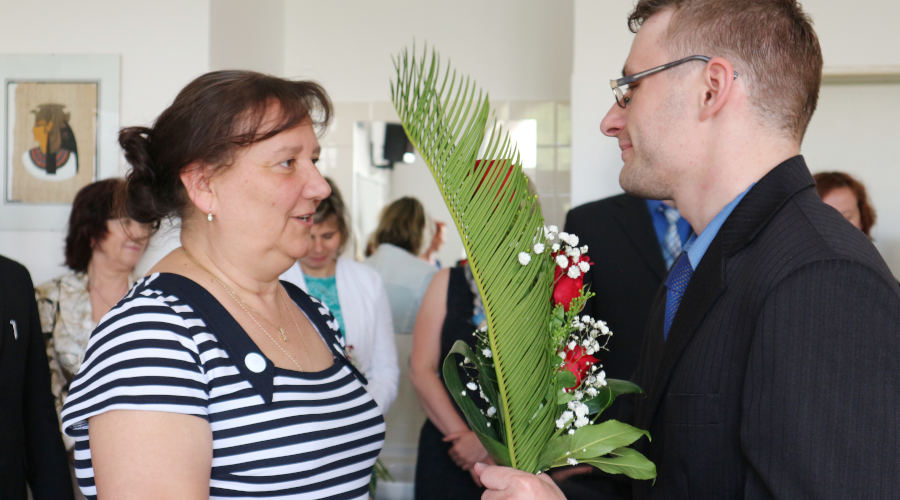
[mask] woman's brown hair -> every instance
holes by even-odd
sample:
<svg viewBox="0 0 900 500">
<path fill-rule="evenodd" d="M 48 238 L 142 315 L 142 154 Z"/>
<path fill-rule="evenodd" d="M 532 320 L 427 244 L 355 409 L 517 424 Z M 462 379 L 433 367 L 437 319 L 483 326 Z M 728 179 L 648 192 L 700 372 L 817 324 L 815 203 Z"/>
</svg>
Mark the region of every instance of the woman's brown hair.
<svg viewBox="0 0 900 500">
<path fill-rule="evenodd" d="M 121 199 L 125 183 L 122 178 L 111 178 L 92 183 L 85 186 L 78 191 L 74 199 L 69 219 L 67 235 L 65 241 L 65 264 L 72 270 L 78 272 L 85 272 L 92 257 L 94 246 L 105 239 L 108 233 L 107 220 L 120 218 L 124 214 Z"/>
<path fill-rule="evenodd" d="M 325 177 L 326 182 L 328 183 L 331 189 L 331 194 L 320 202 L 313 217 L 313 223 L 318 224 L 326 222 L 333 218 L 341 238 L 341 244 L 338 250 L 338 256 L 342 253 L 350 237 L 350 233 L 348 219 L 344 202 L 341 193 L 333 181 L 330 177 Z"/>
<path fill-rule="evenodd" d="M 321 85 L 309 81 L 293 81 L 250 71 L 226 70 L 207 73 L 190 82 L 176 97 L 174 101 L 157 119 L 152 128 L 131 127 L 120 130 L 119 141 L 132 168 L 127 177 L 127 215 L 139 222 L 154 223 L 170 215 L 182 216 L 189 202 L 180 178 L 181 171 L 193 162 L 200 162 L 218 169 L 229 167 L 237 150 L 272 137 L 309 119 L 320 129 L 328 125 L 332 110 L 331 102 Z M 272 105 L 277 105 L 280 115 L 275 123 L 263 123 Z"/>
<path fill-rule="evenodd" d="M 424 207 L 415 197 L 403 197 L 386 206 L 382 211 L 379 223 L 374 234 L 374 243 L 376 247 L 383 243 L 388 243 L 404 249 L 417 256 L 421 250 L 422 245 L 426 219 Z"/>
<path fill-rule="evenodd" d="M 876 214 L 874 209 L 869 203 L 866 190 L 863 184 L 848 174 L 843 172 L 835 171 L 830 172 L 822 172 L 818 173 L 813 176 L 816 183 L 816 188 L 820 197 L 824 198 L 828 193 L 837 188 L 846 187 L 852 191 L 857 201 L 857 206 L 860 213 L 860 224 L 862 232 L 870 237 L 870 230 L 874 226 L 876 219 Z"/>
</svg>

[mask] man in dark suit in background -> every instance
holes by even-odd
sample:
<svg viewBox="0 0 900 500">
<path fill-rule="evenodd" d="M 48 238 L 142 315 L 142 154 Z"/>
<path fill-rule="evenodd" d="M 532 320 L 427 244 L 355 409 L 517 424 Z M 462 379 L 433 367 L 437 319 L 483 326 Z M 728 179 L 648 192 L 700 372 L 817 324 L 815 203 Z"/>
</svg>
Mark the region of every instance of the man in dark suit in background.
<svg viewBox="0 0 900 500">
<path fill-rule="evenodd" d="M 581 244 L 588 245 L 588 254 L 594 264 L 585 276 L 585 283 L 595 295 L 586 303 L 583 313 L 607 322 L 614 334 L 607 345 L 608 350 L 599 354 L 606 377 L 630 380 L 634 378 L 648 316 L 656 293 L 668 270 L 681 253 L 683 245 L 691 233 L 690 225 L 670 202 L 642 199 L 626 194 L 620 194 L 581 205 L 570 210 L 566 215 L 564 231 L 577 235 Z M 570 500 L 595 498 L 602 492 L 603 498 L 627 498 L 629 485 L 621 481 L 609 481 L 608 476 L 591 466 L 580 465 L 569 468 L 563 468 L 550 473 Z M 604 413 L 604 418 L 620 418 L 622 402 L 621 398 Z"/>
<path fill-rule="evenodd" d="M 0 348 L 0 498 L 12 500 L 26 499 L 26 483 L 30 486 L 34 500 L 73 499 L 73 492 L 68 465 L 60 434 L 58 422 L 50 389 L 48 363 L 34 296 L 33 285 L 28 271 L 18 263 L 0 256 Z"/>
<path fill-rule="evenodd" d="M 680 253 L 691 232 L 690 224 L 679 215 L 676 208 L 656 200 L 644 200 L 625 193 L 574 207 L 567 213 L 564 231 L 578 235 L 581 244 L 588 245 L 588 254 L 594 263 L 585 276 L 585 283 L 595 295 L 587 303 L 583 312 L 606 322 L 614 333 L 608 345 L 609 351 L 600 354 L 607 378 L 632 379 L 637 366 L 644 329 L 653 299 L 669 268 Z"/>
<path fill-rule="evenodd" d="M 641 441 L 641 449 L 657 466 L 657 480 L 633 482 L 634 498 L 894 498 L 900 489 L 900 446 L 897 415 L 900 399 L 896 364 L 900 356 L 900 290 L 883 260 L 867 238 L 819 198 L 799 148 L 817 101 L 822 69 L 821 49 L 811 23 L 795 0 L 639 0 L 628 22 L 636 35 L 621 78 L 612 82 L 617 101 L 600 124 L 604 134 L 618 139 L 624 164 L 619 181 L 626 192 L 650 199 L 672 199 L 697 234 L 672 268 L 651 309 L 636 382 L 648 393 L 635 401 L 633 424 L 650 430 L 652 442 Z M 476 471 L 489 490 L 484 498 L 560 498 L 560 492 L 544 477 L 478 464 Z"/>
</svg>

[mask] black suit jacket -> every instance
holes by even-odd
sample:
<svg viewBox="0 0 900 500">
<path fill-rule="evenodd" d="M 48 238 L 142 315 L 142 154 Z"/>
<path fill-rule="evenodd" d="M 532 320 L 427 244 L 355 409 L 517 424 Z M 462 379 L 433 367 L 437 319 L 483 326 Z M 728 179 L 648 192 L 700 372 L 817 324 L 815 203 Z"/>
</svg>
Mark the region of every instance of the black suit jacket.
<svg viewBox="0 0 900 500">
<path fill-rule="evenodd" d="M 0 499 L 26 499 L 26 480 L 31 488 L 35 499 L 73 499 L 72 485 L 50 388 L 48 363 L 30 276 L 24 266 L 0 256 L 0 348 Z"/>
<path fill-rule="evenodd" d="M 900 488 L 900 441 L 898 437 L 900 333 L 900 291 L 886 265 L 866 237 L 820 200 L 804 161 L 799 155 L 784 162 L 759 180 L 725 222 L 696 269 L 675 316 L 667 341 L 662 338 L 665 293 L 659 292 L 651 314 L 637 379 L 649 396 L 636 400 L 635 425 L 651 430 L 652 442 L 642 448 L 658 467 L 657 482 L 635 482 L 636 498 L 895 498 Z"/>
<path fill-rule="evenodd" d="M 578 206 L 569 211 L 566 217 L 564 231 L 578 235 L 581 243 L 589 246 L 588 254 L 593 263 L 584 281 L 596 295 L 585 304 L 584 313 L 607 322 L 614 333 L 608 344 L 609 351 L 599 353 L 603 367 L 609 378 L 633 379 L 638 363 L 647 320 L 656 293 L 666 274 L 665 263 L 646 200 L 625 194 L 621 194 Z M 621 499 L 630 497 L 630 484 L 623 476 L 610 476 L 596 470 L 590 474 L 576 475 L 558 484 L 569 500 Z M 628 406 L 620 398 L 601 418 L 622 418 L 623 406 Z"/>
<path fill-rule="evenodd" d="M 597 319 L 606 321 L 614 333 L 608 345 L 609 352 L 600 354 L 607 376 L 613 378 L 632 379 L 638 362 L 646 321 L 657 290 L 666 274 L 665 264 L 646 200 L 623 194 L 578 206 L 567 213 L 564 231 L 578 235 L 581 243 L 589 246 L 588 253 L 593 263 L 584 281 L 596 295 L 586 304 L 584 312 Z"/>
</svg>

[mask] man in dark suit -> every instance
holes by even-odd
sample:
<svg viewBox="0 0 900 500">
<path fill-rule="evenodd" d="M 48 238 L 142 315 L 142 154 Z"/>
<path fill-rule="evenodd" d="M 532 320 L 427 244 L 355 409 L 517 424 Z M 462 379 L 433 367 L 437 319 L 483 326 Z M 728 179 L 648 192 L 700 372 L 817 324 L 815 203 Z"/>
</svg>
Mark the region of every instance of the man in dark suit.
<svg viewBox="0 0 900 500">
<path fill-rule="evenodd" d="M 657 480 L 634 483 L 635 498 L 893 498 L 900 489 L 900 447 L 897 414 L 900 400 L 896 365 L 900 352 L 900 291 L 871 242 L 816 196 L 813 180 L 799 152 L 803 135 L 816 105 L 822 65 L 821 50 L 809 20 L 794 0 L 639 0 L 628 22 L 637 33 L 623 70 L 626 77 L 612 82 L 618 98 L 600 125 L 606 135 L 618 138 L 624 164 L 619 181 L 626 191 L 645 198 L 672 199 L 698 235 L 673 266 L 652 307 L 636 381 L 648 392 L 635 403 L 634 424 L 649 429 L 654 440 L 641 448 L 657 465 Z M 506 469 L 478 467 L 483 483 L 492 489 L 526 498 L 559 498 L 559 492 L 546 480 Z"/>
<path fill-rule="evenodd" d="M 614 333 L 607 346 L 609 350 L 599 354 L 606 377 L 631 380 L 635 375 L 647 319 L 657 290 L 664 280 L 667 270 L 681 253 L 682 243 L 687 241 L 691 228 L 674 207 L 661 201 L 641 199 L 627 194 L 620 194 L 581 205 L 570 210 L 566 215 L 564 231 L 577 235 L 581 244 L 588 245 L 593 264 L 585 277 L 585 283 L 595 295 L 585 305 L 583 313 L 607 322 Z M 630 494 L 628 484 L 621 481 L 610 481 L 607 475 L 587 464 L 552 471 L 551 475 L 569 500 L 597 498 L 599 494 L 606 498 L 626 498 Z M 604 413 L 604 418 L 619 418 L 624 400 L 620 399 Z"/>
<path fill-rule="evenodd" d="M 30 488 L 35 499 L 73 499 L 73 489 L 50 389 L 48 365 L 31 278 L 27 270 L 17 263 L 0 255 L 0 363 L 0 455 L 0 499 L 26 499 L 26 482 Z"/>
<path fill-rule="evenodd" d="M 691 231 L 689 224 L 678 215 L 677 209 L 657 201 L 649 201 L 626 194 L 621 194 L 581 205 L 570 210 L 566 217 L 564 231 L 577 235 L 581 244 L 588 245 L 588 253 L 594 263 L 585 276 L 585 283 L 595 295 L 586 304 L 583 312 L 597 319 L 606 321 L 614 333 L 608 345 L 608 354 L 601 353 L 602 361 L 607 377 L 631 380 L 637 366 L 644 329 L 656 291 L 665 278 L 667 270 L 681 252 L 681 244 L 686 241 Z M 674 219 L 668 222 L 666 213 L 674 214 Z"/>
</svg>

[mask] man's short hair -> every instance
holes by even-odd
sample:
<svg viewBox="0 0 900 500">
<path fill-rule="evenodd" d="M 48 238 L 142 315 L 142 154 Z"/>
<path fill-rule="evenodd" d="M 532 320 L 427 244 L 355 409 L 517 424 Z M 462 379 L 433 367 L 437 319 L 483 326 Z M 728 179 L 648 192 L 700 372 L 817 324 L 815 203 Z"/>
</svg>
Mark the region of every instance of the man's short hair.
<svg viewBox="0 0 900 500">
<path fill-rule="evenodd" d="M 817 104 L 823 63 L 820 46 L 810 19 L 795 0 L 639 0 L 629 18 L 629 28 L 636 33 L 644 21 L 660 11 L 672 8 L 673 16 L 664 39 L 673 59 L 698 54 L 713 57 L 720 56 L 730 60 L 748 89 L 750 101 L 760 113 L 762 121 L 769 122 L 790 134 L 799 142 L 802 138 Z"/>
</svg>

